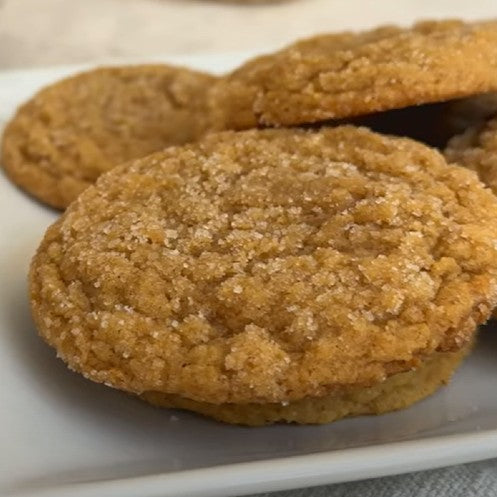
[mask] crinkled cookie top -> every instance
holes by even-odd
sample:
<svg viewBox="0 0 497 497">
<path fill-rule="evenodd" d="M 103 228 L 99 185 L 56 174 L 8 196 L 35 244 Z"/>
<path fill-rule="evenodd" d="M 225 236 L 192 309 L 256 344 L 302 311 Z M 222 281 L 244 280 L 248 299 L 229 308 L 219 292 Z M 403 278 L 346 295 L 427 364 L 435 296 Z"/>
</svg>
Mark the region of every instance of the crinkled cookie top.
<svg viewBox="0 0 497 497">
<path fill-rule="evenodd" d="M 438 350 L 458 350 L 472 338 L 476 325 L 487 318 L 497 299 L 497 200 L 468 169 L 448 165 L 438 152 L 410 140 L 379 135 L 364 129 L 350 126 L 324 129 L 317 132 L 297 130 L 259 130 L 213 134 L 197 144 L 171 148 L 110 171 L 84 192 L 48 231 L 33 261 L 30 276 L 32 309 L 40 333 L 71 367 L 93 380 L 132 392 L 161 391 L 212 403 L 286 401 L 325 394 L 346 386 L 374 384 L 397 372 L 409 369 Z"/>
<path fill-rule="evenodd" d="M 206 92 L 215 80 L 213 76 L 183 68 L 164 65 L 140 65 L 99 68 L 64 79 L 43 89 L 19 109 L 6 128 L 2 145 L 2 164 L 10 178 L 23 189 L 44 202 L 58 208 L 64 208 L 103 173 L 120 163 L 146 155 L 171 145 L 176 145 L 196 140 L 204 133 L 209 123 L 206 106 Z"/>
<path fill-rule="evenodd" d="M 386 26 L 359 33 L 350 32 L 320 35 L 294 43 L 278 52 L 251 60 L 221 80 L 212 88 L 210 96 L 215 114 L 216 127 L 220 129 L 243 129 L 261 125 L 292 125 L 344 118 L 408 106 L 440 101 L 497 90 L 497 22 L 466 23 L 452 19 L 452 21 L 425 21 L 408 28 Z"/>
</svg>

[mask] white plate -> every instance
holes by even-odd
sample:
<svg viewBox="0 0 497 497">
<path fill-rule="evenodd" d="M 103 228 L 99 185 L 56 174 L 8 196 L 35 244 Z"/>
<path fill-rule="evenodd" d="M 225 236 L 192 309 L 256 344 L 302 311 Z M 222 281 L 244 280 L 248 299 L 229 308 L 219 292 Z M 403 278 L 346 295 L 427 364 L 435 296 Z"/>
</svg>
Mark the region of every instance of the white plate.
<svg viewBox="0 0 497 497">
<path fill-rule="evenodd" d="M 37 337 L 30 318 L 26 292 L 26 274 L 29 261 L 45 229 L 56 218 L 57 213 L 31 200 L 0 174 L 0 379 L 0 496 L 93 497 L 219 497 L 343 481 L 423 469 L 497 456 L 497 397 L 494 390 L 497 373 L 497 336 L 486 329 L 479 346 L 448 387 L 426 400 L 407 410 L 378 417 L 364 417 L 322 426 L 275 426 L 255 429 L 227 426 L 190 414 L 156 409 L 123 394 L 92 383 L 69 371 Z M 71 71 L 67 68 L 0 73 L 0 120 L 6 120 L 18 104 L 40 86 Z M 237 62 L 234 57 L 205 57 L 180 60 L 200 67 L 223 70 Z"/>
</svg>

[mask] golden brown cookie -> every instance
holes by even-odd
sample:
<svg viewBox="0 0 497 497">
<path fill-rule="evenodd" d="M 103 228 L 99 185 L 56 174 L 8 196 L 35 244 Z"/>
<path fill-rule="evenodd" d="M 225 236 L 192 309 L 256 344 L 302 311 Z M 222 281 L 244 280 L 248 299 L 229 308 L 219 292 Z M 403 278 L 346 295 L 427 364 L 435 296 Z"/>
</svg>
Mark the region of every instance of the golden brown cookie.
<svg viewBox="0 0 497 497">
<path fill-rule="evenodd" d="M 17 185 L 45 203 L 58 208 L 64 208 L 103 173 L 119 163 L 145 155 L 171 145 L 180 144 L 197 139 L 205 130 L 208 122 L 205 107 L 205 93 L 214 80 L 214 76 L 186 69 L 163 65 L 144 65 L 94 69 L 60 81 L 43 89 L 20 108 L 5 130 L 2 146 L 2 164 L 7 174 Z"/>
<path fill-rule="evenodd" d="M 145 392 L 139 397 L 154 405 L 160 407 L 186 409 L 227 423 L 254 426 L 259 426 L 279 422 L 306 424 L 322 424 L 353 416 L 372 414 L 377 415 L 406 408 L 432 394 L 441 386 L 448 383 L 454 372 L 471 347 L 466 346 L 455 352 L 439 352 L 432 355 L 417 368 L 390 376 L 384 381 L 368 387 L 356 386 L 340 390 L 322 397 L 308 397 L 292 402 L 257 404 L 215 404 L 195 401 L 184 397 L 158 392 Z"/>
<path fill-rule="evenodd" d="M 243 129 L 263 125 L 294 125 L 349 117 L 426 103 L 441 101 L 497 90 L 497 23 L 491 22 L 469 24 L 458 21 L 433 21 L 419 23 L 408 29 L 388 26 L 361 33 L 348 32 L 318 36 L 297 42 L 276 53 L 251 60 L 215 84 L 210 95 L 217 128 Z"/>
<path fill-rule="evenodd" d="M 445 157 L 451 162 L 455 162 L 476 172 L 482 181 L 497 195 L 497 118 L 493 118 L 480 125 L 468 128 L 465 132 L 452 138 L 449 142 L 445 150 Z"/>
<path fill-rule="evenodd" d="M 117 168 L 102 176 L 95 186 L 88 188 L 47 232 L 32 264 L 30 276 L 31 307 L 40 333 L 69 366 L 94 381 L 137 394 L 153 391 L 211 404 L 295 402 L 309 397 L 324 397 L 345 388 L 374 386 L 392 375 L 415 368 L 438 352 L 457 351 L 471 341 L 477 325 L 485 320 L 497 302 L 497 200 L 468 169 L 448 165 L 439 153 L 414 141 L 380 135 L 350 125 L 313 132 L 300 130 L 258 130 L 212 134 L 197 144 L 171 148 Z"/>
</svg>

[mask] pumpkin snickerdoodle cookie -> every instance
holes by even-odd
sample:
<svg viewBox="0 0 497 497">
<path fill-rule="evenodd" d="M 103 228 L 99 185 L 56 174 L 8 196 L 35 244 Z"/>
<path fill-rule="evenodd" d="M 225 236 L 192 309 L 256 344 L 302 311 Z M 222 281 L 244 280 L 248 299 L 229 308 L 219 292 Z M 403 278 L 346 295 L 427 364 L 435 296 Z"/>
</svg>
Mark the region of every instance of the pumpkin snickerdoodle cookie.
<svg viewBox="0 0 497 497">
<path fill-rule="evenodd" d="M 263 125 L 295 125 L 349 117 L 427 103 L 447 100 L 497 90 L 497 22 L 467 23 L 455 21 L 426 21 L 406 29 L 390 26 L 359 33 L 349 32 L 317 36 L 297 42 L 278 52 L 251 60 L 215 84 L 210 94 L 217 128 L 243 129 Z"/>
<path fill-rule="evenodd" d="M 206 129 L 205 93 L 214 80 L 213 76 L 183 68 L 161 65 L 141 65 L 101 68 L 82 73 L 58 82 L 43 89 L 19 109 L 5 130 L 2 146 L 2 165 L 13 182 L 43 202 L 58 208 L 64 208 L 103 173 L 119 163 L 143 156 L 171 145 L 180 144 L 197 139 Z"/>
<path fill-rule="evenodd" d="M 452 138 L 449 142 L 444 153 L 448 160 L 469 168 L 475 171 L 478 175 L 482 182 L 486 184 L 497 196 L 497 118 L 493 117 L 487 121 L 478 125 L 470 127 L 463 133 Z"/>
<path fill-rule="evenodd" d="M 141 396 L 154 404 L 192 409 L 229 422 L 254 425 L 280 421 L 319 423 L 354 414 L 382 412 L 403 407 L 431 393 L 448 378 L 473 339 L 477 325 L 485 321 L 497 301 L 497 198 L 482 186 L 472 171 L 447 164 L 439 153 L 411 140 L 382 136 L 364 129 L 348 126 L 318 130 L 258 130 L 212 134 L 196 144 L 170 148 L 110 171 L 84 192 L 48 230 L 32 262 L 30 277 L 31 308 L 40 333 L 70 367 L 92 380 Z"/>
</svg>

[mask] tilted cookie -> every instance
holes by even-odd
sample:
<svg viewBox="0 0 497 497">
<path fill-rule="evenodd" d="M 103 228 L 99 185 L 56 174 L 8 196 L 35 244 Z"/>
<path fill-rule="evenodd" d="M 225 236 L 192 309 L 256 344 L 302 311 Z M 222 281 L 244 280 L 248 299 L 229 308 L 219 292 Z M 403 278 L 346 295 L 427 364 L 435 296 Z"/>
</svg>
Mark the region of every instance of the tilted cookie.
<svg viewBox="0 0 497 497">
<path fill-rule="evenodd" d="M 197 144 L 171 148 L 109 171 L 82 194 L 47 232 L 32 262 L 30 281 L 32 311 L 40 333 L 69 366 L 92 380 L 139 395 L 153 403 L 193 409 L 230 422 L 256 424 L 283 420 L 307 423 L 328 421 L 342 416 L 400 408 L 432 392 L 448 377 L 473 339 L 477 325 L 486 320 L 497 301 L 497 200 L 468 169 L 448 165 L 439 153 L 414 141 L 384 136 L 349 126 L 312 131 L 294 130 L 258 130 L 212 134 Z"/>
<path fill-rule="evenodd" d="M 210 94 L 217 128 L 242 129 L 264 125 L 276 126 L 296 125 L 334 119 L 339 119 L 426 103 L 442 101 L 497 90 L 497 22 L 467 23 L 455 21 L 430 21 L 419 23 L 410 28 L 387 26 L 360 33 L 349 32 L 321 35 L 297 42 L 278 52 L 251 60 L 215 84 Z"/>
<path fill-rule="evenodd" d="M 214 80 L 214 76 L 186 69 L 164 65 L 142 65 L 101 68 L 79 74 L 46 87 L 20 108 L 5 130 L 2 146 L 2 165 L 13 182 L 43 202 L 58 208 L 64 208 L 103 173 L 119 163 L 143 156 L 171 145 L 180 144 L 197 139 L 204 133 L 208 122 L 205 107 L 205 93 Z"/>
</svg>

